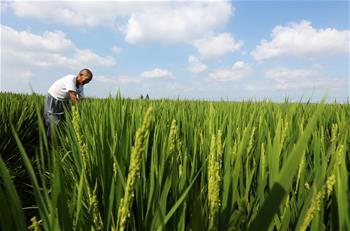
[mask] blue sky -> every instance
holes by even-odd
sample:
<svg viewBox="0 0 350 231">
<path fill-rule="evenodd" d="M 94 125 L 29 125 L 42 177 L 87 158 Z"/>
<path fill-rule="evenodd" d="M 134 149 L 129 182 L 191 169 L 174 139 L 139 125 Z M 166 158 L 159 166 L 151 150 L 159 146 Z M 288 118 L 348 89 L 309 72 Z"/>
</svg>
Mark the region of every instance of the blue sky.
<svg viewBox="0 0 350 231">
<path fill-rule="evenodd" d="M 319 100 L 327 93 L 330 100 L 346 101 L 349 97 L 349 46 L 350 42 L 349 19 L 349 1 L 194 1 L 190 2 L 154 1 L 108 2 L 48 1 L 23 1 L 19 2 L 1 1 L 1 91 L 29 93 L 33 90 L 43 95 L 55 80 L 68 74 L 76 74 L 81 69 L 87 67 L 94 72 L 94 80 L 85 87 L 85 96 L 104 97 L 115 94 L 120 89 L 122 96 L 134 98 L 148 94 L 153 98 L 178 98 L 220 100 L 269 99 L 282 102 L 286 97 L 295 101 L 311 98 L 315 101 Z"/>
</svg>

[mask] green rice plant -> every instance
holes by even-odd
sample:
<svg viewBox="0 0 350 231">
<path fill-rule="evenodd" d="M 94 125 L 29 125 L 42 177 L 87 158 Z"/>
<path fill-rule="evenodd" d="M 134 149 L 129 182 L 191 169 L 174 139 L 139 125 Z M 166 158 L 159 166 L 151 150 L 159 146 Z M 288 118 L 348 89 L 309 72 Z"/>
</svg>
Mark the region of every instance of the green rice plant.
<svg viewBox="0 0 350 231">
<path fill-rule="evenodd" d="M 118 220 L 117 222 L 118 230 L 125 230 L 126 226 L 127 219 L 130 215 L 129 210 L 133 202 L 134 192 L 133 193 L 137 177 L 139 177 L 141 164 L 141 155 L 144 150 L 144 143 L 146 139 L 147 134 L 149 131 L 152 121 L 152 106 L 147 111 L 141 129 L 140 127 L 136 133 L 135 144 L 131 154 L 131 158 L 129 168 L 129 172 L 125 188 L 124 196 L 121 202 L 118 212 Z"/>
<path fill-rule="evenodd" d="M 273 185 L 271 191 L 269 195 L 265 201 L 263 206 L 259 214 L 251 224 L 250 226 L 250 230 L 255 230 L 259 227 L 263 229 L 267 229 L 271 222 L 273 217 L 276 213 L 280 204 L 284 197 L 286 193 L 290 190 L 292 181 L 293 181 L 293 176 L 298 166 L 296 163 L 300 163 L 303 154 L 302 150 L 304 150 L 307 144 L 308 140 L 315 125 L 316 125 L 317 119 L 321 113 L 324 106 L 320 105 L 319 109 L 314 115 L 311 119 L 305 130 L 299 139 L 298 142 L 292 151 L 281 170 L 276 182 Z"/>
<path fill-rule="evenodd" d="M 78 142 L 79 148 L 82 158 L 82 170 L 83 174 L 89 174 L 91 158 L 87 151 L 86 143 L 85 143 L 83 135 L 80 128 L 79 115 L 78 109 L 74 106 L 72 108 L 72 121 L 74 129 Z"/>
<path fill-rule="evenodd" d="M 20 95 L 0 93 L 1 116 L 0 203 L 1 229 L 8 229 L 77 230 L 199 230 L 203 229 L 222 230 L 294 230 L 305 229 L 350 230 L 349 218 L 349 180 L 350 106 L 346 104 L 322 104 L 282 102 L 274 103 L 270 101 L 218 102 L 186 100 L 135 100 L 123 98 L 119 95 L 103 99 L 87 99 L 67 112 L 64 125 L 56 130 L 57 135 L 51 140 L 47 140 L 42 119 L 43 96 L 33 95 Z M 153 108 L 151 114 L 147 113 L 149 107 Z M 145 122 L 147 116 L 152 122 Z M 21 180 L 21 175 L 25 176 L 26 180 Z"/>
<path fill-rule="evenodd" d="M 219 200 L 220 192 L 220 170 L 219 161 L 217 160 L 216 151 L 216 137 L 213 133 L 211 140 L 210 151 L 208 165 L 208 196 L 209 218 L 209 229 L 214 230 L 216 229 L 217 225 L 217 216 L 219 211 L 220 205 L 220 198 Z"/>
<path fill-rule="evenodd" d="M 1 181 L 0 186 L 0 221 L 2 230 L 25 230 L 25 219 L 24 214 L 22 210 L 22 206 L 15 187 L 14 183 L 12 182 L 10 174 L 1 156 L 0 159 L 0 177 Z M 4 215 L 8 213 L 12 214 L 8 218 Z"/>
<path fill-rule="evenodd" d="M 299 228 L 298 230 L 302 230 L 302 231 L 306 230 L 311 221 L 315 215 L 320 209 L 322 201 L 324 200 L 327 195 L 327 197 L 331 194 L 335 181 L 335 177 L 336 176 L 332 175 L 327 180 L 325 184 L 320 191 L 315 194 L 311 202 L 311 205 L 307 211 L 306 215 L 303 222 Z"/>
</svg>

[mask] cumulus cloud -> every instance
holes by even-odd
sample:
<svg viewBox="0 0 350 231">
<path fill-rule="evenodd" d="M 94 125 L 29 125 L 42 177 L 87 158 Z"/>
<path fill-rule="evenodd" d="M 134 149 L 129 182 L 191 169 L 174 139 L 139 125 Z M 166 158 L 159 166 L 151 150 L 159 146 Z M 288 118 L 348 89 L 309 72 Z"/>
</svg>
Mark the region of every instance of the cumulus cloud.
<svg viewBox="0 0 350 231">
<path fill-rule="evenodd" d="M 274 68 L 266 71 L 265 72 L 265 76 L 266 76 L 277 81 L 283 81 L 287 79 L 300 79 L 308 77 L 316 73 L 314 69 L 299 69 L 279 68 Z"/>
<path fill-rule="evenodd" d="M 154 70 L 148 71 L 143 72 L 140 76 L 121 75 L 117 76 L 110 76 L 100 75 L 95 77 L 96 81 L 103 83 L 113 84 L 118 85 L 129 85 L 134 84 L 134 85 L 146 83 L 144 82 L 148 80 L 146 79 L 172 79 L 174 78 L 172 74 L 168 70 L 156 68 Z"/>
<path fill-rule="evenodd" d="M 320 29 L 314 28 L 309 21 L 302 21 L 298 23 L 292 23 L 287 26 L 276 26 L 273 30 L 271 36 L 271 41 L 263 40 L 261 42 L 250 54 L 257 60 L 262 60 L 282 56 L 312 56 L 336 54 L 345 54 L 349 52 L 350 39 L 350 30 L 345 30 L 341 31 L 332 28 Z"/>
<path fill-rule="evenodd" d="M 193 45 L 198 49 L 199 54 L 201 58 L 206 59 L 210 59 L 219 58 L 229 53 L 237 51 L 243 46 L 243 42 L 241 41 L 235 41 L 235 40 L 232 34 L 228 33 L 221 33 L 216 36 L 212 36 L 194 41 Z"/>
<path fill-rule="evenodd" d="M 250 65 L 242 61 L 237 61 L 232 67 L 231 69 L 220 69 L 214 72 L 209 74 L 209 78 L 216 81 L 233 81 L 241 79 L 247 76 L 251 73 L 252 69 Z"/>
<path fill-rule="evenodd" d="M 171 72 L 167 71 L 169 70 L 156 68 L 150 71 L 144 71 L 141 75 L 142 78 L 151 79 L 174 79 L 174 77 Z"/>
<path fill-rule="evenodd" d="M 101 56 L 88 49 L 78 49 L 71 40 L 66 37 L 66 34 L 60 31 L 47 31 L 40 34 L 36 34 L 32 33 L 28 30 L 24 31 L 19 31 L 4 25 L 0 25 L 1 43 L 1 90 L 5 90 L 15 92 L 31 92 L 30 82 L 40 75 L 46 75 L 41 72 L 50 69 L 50 73 L 54 75 L 63 70 L 72 70 L 76 71 L 81 68 L 86 67 L 94 68 L 111 66 L 116 63 L 112 57 L 106 56 Z M 35 84 L 35 89 L 44 92 L 42 84 Z M 49 78 L 52 76 L 46 76 Z"/>
<path fill-rule="evenodd" d="M 193 56 L 189 56 L 188 61 L 189 65 L 188 70 L 192 73 L 200 73 L 206 70 L 207 68 L 207 66 L 198 59 L 200 58 Z"/>
<path fill-rule="evenodd" d="M 84 66 L 90 66 L 92 63 L 95 67 L 100 66 L 111 66 L 116 63 L 114 59 L 108 56 L 104 57 L 99 55 L 88 49 L 78 49 L 71 40 L 66 38 L 66 34 L 60 31 L 55 31 L 53 32 L 47 31 L 41 34 L 34 34 L 29 31 L 18 31 L 10 27 L 1 24 L 0 30 L 1 29 L 2 38 L 1 42 L 2 46 L 1 52 L 4 65 L 8 68 L 16 68 L 20 66 L 35 67 L 62 67 L 74 69 Z"/>
<path fill-rule="evenodd" d="M 115 76 L 111 75 L 107 76 L 103 75 L 99 75 L 95 77 L 94 76 L 95 81 L 102 83 L 104 83 L 116 85 L 138 85 L 147 83 L 148 80 L 153 79 L 174 79 L 173 75 L 168 70 L 156 68 L 150 71 L 146 71 L 142 72 L 139 76 L 125 75 L 119 75 Z"/>
<path fill-rule="evenodd" d="M 18 17 L 33 18 L 40 20 L 50 21 L 68 26 L 78 27 L 109 26 L 114 26 L 116 23 L 118 18 L 122 18 L 132 13 L 133 12 L 146 7 L 146 3 L 138 2 L 100 2 L 97 4 L 92 1 L 47 1 L 29 2 L 22 1 L 18 2 L 10 2 L 8 6 Z"/>
<path fill-rule="evenodd" d="M 170 2 L 166 1 L 145 2 L 139 1 L 131 2 L 117 1 L 101 2 L 97 4 L 94 2 L 66 1 L 40 2 L 10 2 L 8 7 L 19 17 L 34 18 L 43 21 L 50 21 L 68 26 L 83 27 L 105 26 L 120 29 L 125 35 L 125 40 L 130 43 L 164 42 L 167 43 L 188 42 L 201 37 L 214 31 L 227 23 L 234 12 L 234 8 L 229 1 Z"/>
<path fill-rule="evenodd" d="M 46 31 L 41 35 L 32 34 L 30 31 L 18 31 L 10 27 L 1 24 L 2 39 L 4 40 L 4 44 L 8 47 L 15 48 L 19 50 L 34 51 L 40 51 L 44 50 L 50 52 L 56 52 L 72 50 L 74 48 L 74 44 L 70 40 L 66 39 L 65 33 L 58 31 L 52 32 Z"/>
<path fill-rule="evenodd" d="M 137 77 L 124 75 L 115 77 L 111 76 L 105 76 L 99 75 L 101 76 L 96 76 L 95 79 L 96 81 L 104 83 L 120 85 L 140 84 L 142 82 L 140 78 Z"/>
<path fill-rule="evenodd" d="M 303 68 L 288 68 L 284 67 L 272 68 L 265 71 L 265 77 L 272 80 L 272 88 L 278 90 L 297 90 L 309 88 L 310 89 L 314 88 L 323 89 L 338 89 L 343 88 L 346 82 L 343 78 L 327 77 L 322 76 L 322 67 L 317 65 L 309 68 L 301 69 Z"/>
<path fill-rule="evenodd" d="M 176 2 L 160 5 L 153 8 L 149 7 L 143 11 L 137 12 L 131 15 L 124 29 L 126 35 L 124 39 L 130 43 L 143 43 L 156 42 L 175 43 L 188 42 L 202 37 L 202 36 L 210 33 L 219 27 L 225 25 L 233 14 L 233 8 L 229 2 L 224 1 L 222 2 Z"/>
</svg>

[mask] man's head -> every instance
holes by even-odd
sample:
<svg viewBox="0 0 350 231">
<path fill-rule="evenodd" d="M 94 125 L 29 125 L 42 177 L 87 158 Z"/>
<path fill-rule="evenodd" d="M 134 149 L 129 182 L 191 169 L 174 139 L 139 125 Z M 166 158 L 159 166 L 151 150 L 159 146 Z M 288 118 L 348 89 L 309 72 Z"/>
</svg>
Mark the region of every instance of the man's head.
<svg viewBox="0 0 350 231">
<path fill-rule="evenodd" d="M 79 73 L 77 77 L 77 84 L 80 85 L 84 85 L 88 83 L 92 80 L 93 75 L 91 71 L 90 70 L 85 68 L 86 69 L 82 69 Z"/>
</svg>

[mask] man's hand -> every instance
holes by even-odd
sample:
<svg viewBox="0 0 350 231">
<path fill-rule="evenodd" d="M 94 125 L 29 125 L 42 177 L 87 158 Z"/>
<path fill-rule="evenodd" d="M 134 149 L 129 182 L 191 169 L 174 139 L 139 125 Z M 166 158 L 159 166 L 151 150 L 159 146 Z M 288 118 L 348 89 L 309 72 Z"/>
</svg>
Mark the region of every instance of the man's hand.
<svg viewBox="0 0 350 231">
<path fill-rule="evenodd" d="M 76 104 L 74 103 L 79 103 L 79 98 L 78 100 L 77 93 L 74 91 L 69 91 L 70 98 L 72 102 L 72 103 Z"/>
</svg>

